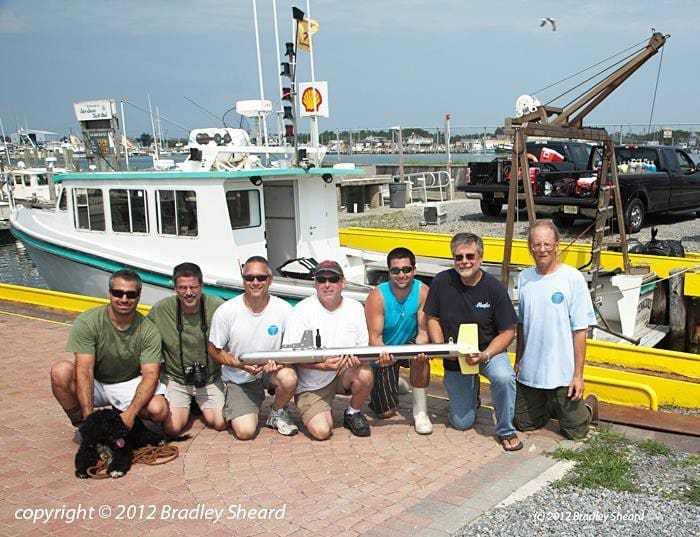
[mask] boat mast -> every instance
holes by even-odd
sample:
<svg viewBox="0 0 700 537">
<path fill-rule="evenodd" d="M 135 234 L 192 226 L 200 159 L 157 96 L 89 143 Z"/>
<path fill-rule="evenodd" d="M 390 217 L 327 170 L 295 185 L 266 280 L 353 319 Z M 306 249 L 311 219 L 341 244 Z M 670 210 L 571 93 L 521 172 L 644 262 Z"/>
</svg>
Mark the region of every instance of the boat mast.
<svg viewBox="0 0 700 537">
<path fill-rule="evenodd" d="M 126 166 L 127 172 L 129 168 L 128 140 L 126 134 L 126 127 L 124 107 L 124 100 L 121 100 L 120 102 L 122 121 L 123 142 Z"/>
<path fill-rule="evenodd" d="M 261 102 L 265 100 L 262 70 L 262 63 L 261 59 L 258 20 L 257 13 L 257 4 L 256 0 L 253 0 L 254 24 L 256 47 L 260 97 Z M 262 137 L 262 145 L 268 145 L 268 136 L 266 118 L 264 114 L 261 111 L 258 115 L 258 142 Z"/>
<path fill-rule="evenodd" d="M 278 76 L 280 106 L 277 112 L 277 120 L 278 146 L 282 147 L 284 145 L 282 119 L 283 111 L 281 98 L 283 94 L 282 76 Z M 280 46 L 277 13 L 277 9 L 276 0 L 272 0 L 273 14 L 274 27 L 275 41 L 275 45 L 277 65 L 281 65 Z"/>
<path fill-rule="evenodd" d="M 310 116 L 310 147 L 318 148 L 319 146 L 318 117 L 316 113 Z M 312 87 L 315 87 L 315 79 L 314 62 L 312 38 L 312 32 L 308 31 L 309 49 L 310 71 Z M 310 31 L 312 18 L 310 10 L 310 0 L 306 0 L 306 16 L 309 22 L 308 25 Z M 313 99 L 314 105 L 314 112 L 317 112 L 317 108 L 316 99 Z"/>
<path fill-rule="evenodd" d="M 151 121 L 154 143 L 155 152 L 154 156 L 155 160 L 160 160 L 159 144 L 158 140 L 154 121 L 153 116 L 152 106 L 150 96 L 148 93 L 148 99 L 149 113 Z"/>
</svg>

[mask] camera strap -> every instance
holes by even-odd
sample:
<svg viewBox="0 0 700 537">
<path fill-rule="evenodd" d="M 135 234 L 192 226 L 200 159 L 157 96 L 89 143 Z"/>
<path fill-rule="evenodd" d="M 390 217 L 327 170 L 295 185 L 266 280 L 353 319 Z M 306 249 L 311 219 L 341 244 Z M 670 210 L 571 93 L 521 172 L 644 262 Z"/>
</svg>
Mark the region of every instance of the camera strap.
<svg viewBox="0 0 700 537">
<path fill-rule="evenodd" d="M 183 351 L 182 334 L 184 330 L 184 326 L 181 303 L 179 297 L 176 300 L 176 328 L 178 333 L 179 345 L 179 355 L 181 368 L 184 379 L 187 377 L 185 370 Z M 205 361 L 208 369 L 209 366 L 207 335 L 208 328 L 205 304 L 205 295 L 202 294 L 200 302 L 200 327 L 203 337 L 203 341 Z"/>
</svg>

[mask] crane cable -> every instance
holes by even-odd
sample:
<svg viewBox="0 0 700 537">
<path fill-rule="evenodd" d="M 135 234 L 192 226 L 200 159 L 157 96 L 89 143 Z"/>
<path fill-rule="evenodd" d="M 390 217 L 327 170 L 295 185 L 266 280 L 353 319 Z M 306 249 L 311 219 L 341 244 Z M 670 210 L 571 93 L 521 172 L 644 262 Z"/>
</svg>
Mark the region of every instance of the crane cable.
<svg viewBox="0 0 700 537">
<path fill-rule="evenodd" d="M 648 126 L 647 133 L 650 133 L 651 125 L 654 111 L 655 107 L 655 104 L 660 77 L 661 70 L 663 59 L 664 52 L 664 48 L 661 48 L 661 54 L 657 74 L 652 103 Z"/>
</svg>

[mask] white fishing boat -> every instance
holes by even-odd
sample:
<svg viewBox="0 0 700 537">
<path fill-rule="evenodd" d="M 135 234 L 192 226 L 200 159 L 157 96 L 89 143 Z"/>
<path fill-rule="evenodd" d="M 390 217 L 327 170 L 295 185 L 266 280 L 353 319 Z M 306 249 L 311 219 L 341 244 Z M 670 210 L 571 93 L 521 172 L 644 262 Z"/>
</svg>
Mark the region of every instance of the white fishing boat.
<svg viewBox="0 0 700 537">
<path fill-rule="evenodd" d="M 0 199 L 8 200 L 12 198 L 17 203 L 28 205 L 42 205 L 55 203 L 57 190 L 54 186 L 54 198 L 51 197 L 49 182 L 49 174 L 64 173 L 66 169 L 54 167 L 56 157 L 47 157 L 46 166 L 34 167 L 26 167 L 23 161 L 17 162 L 16 166 L 7 173 L 3 183 L 0 195 Z"/>
<path fill-rule="evenodd" d="M 56 205 L 48 210 L 15 205 L 11 218 L 12 233 L 22 242 L 51 289 L 96 296 L 104 295 L 109 275 L 121 267 L 132 267 L 140 273 L 144 281 L 143 303 L 150 304 L 172 292 L 171 275 L 174 266 L 184 261 L 197 262 L 204 270 L 206 291 L 228 298 L 242 291 L 241 265 L 249 256 L 260 255 L 269 259 L 274 271 L 273 293 L 289 299 L 300 299 L 312 293 L 311 274 L 316 262 L 332 258 L 342 264 L 349 282 L 348 293 L 362 299 L 367 292 L 365 264 L 368 260 L 339 245 L 335 182 L 339 176 L 362 173 L 349 167 L 291 167 L 283 160 L 264 168 L 261 159 L 280 148 L 250 146 L 247 132 L 237 129 L 197 129 L 190 135 L 188 159 L 175 170 L 157 171 L 65 173 L 53 177 L 60 190 Z"/>
</svg>

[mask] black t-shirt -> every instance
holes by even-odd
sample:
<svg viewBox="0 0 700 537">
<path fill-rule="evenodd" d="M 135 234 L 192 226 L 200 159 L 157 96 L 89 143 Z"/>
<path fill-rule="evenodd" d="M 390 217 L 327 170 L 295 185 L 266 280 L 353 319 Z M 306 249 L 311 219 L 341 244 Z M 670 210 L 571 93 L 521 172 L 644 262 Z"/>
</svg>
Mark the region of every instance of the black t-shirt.
<svg viewBox="0 0 700 537">
<path fill-rule="evenodd" d="M 456 342 L 461 324 L 474 323 L 478 324 L 479 349 L 483 351 L 498 333 L 517 324 L 517 316 L 506 290 L 496 278 L 483 271 L 480 281 L 474 286 L 468 286 L 463 284 L 459 275 L 455 269 L 449 269 L 438 274 L 431 283 L 424 307 L 424 312 L 428 315 L 439 318 L 446 343 L 450 337 Z M 446 370 L 459 371 L 458 361 L 444 359 L 443 363 Z"/>
</svg>

